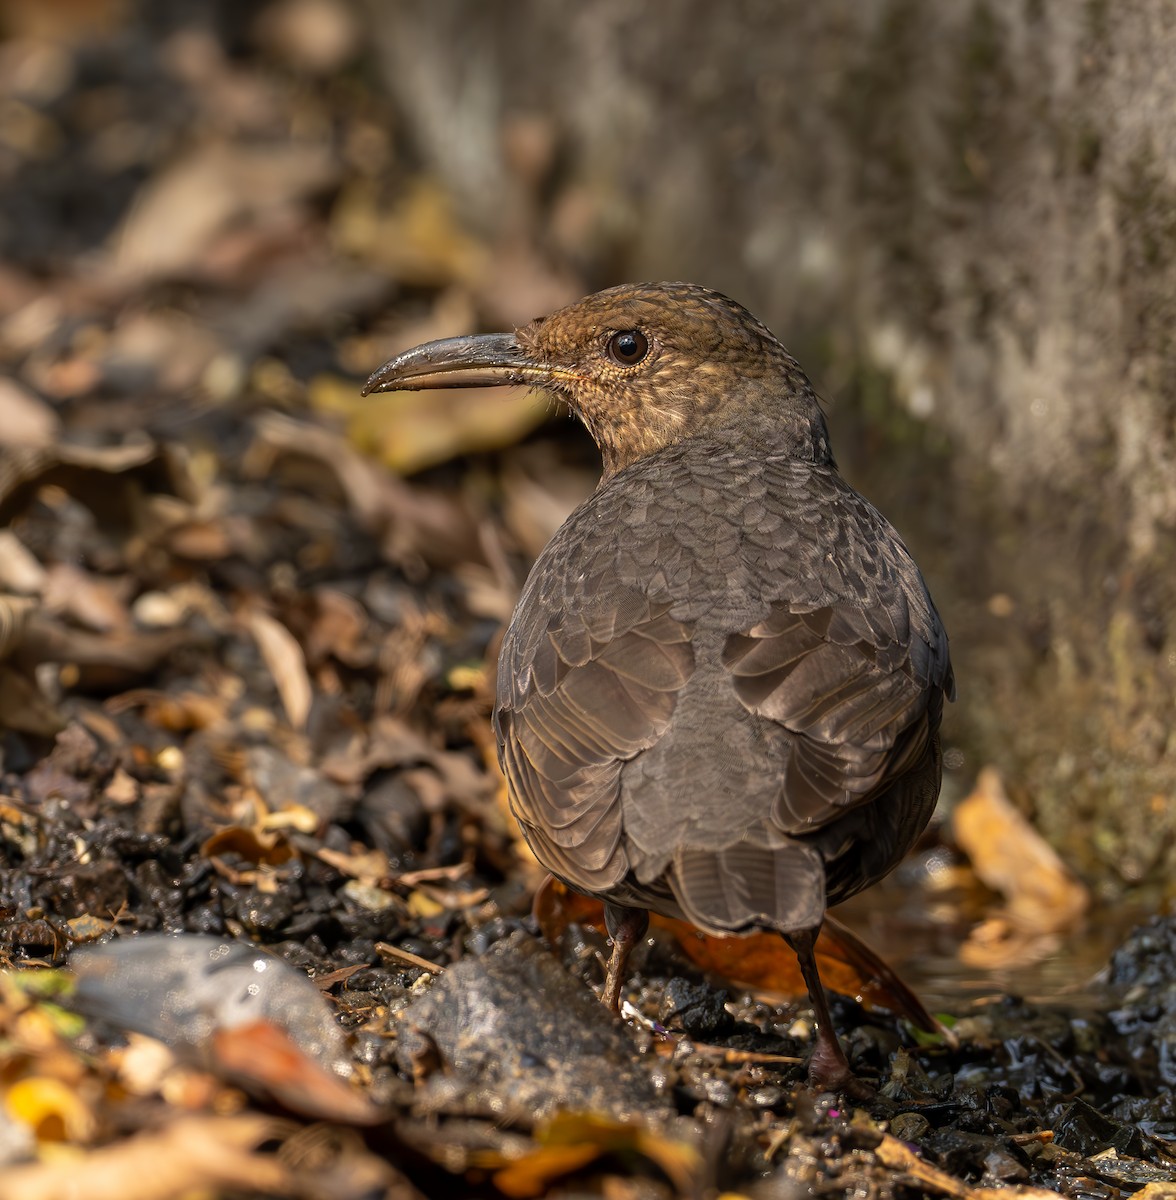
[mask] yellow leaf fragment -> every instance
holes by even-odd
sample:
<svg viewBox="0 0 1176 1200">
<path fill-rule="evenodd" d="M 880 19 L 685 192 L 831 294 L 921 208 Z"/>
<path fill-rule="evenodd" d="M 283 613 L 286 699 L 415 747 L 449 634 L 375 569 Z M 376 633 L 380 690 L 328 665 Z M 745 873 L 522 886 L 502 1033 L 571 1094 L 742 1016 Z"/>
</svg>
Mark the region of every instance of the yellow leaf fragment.
<svg viewBox="0 0 1176 1200">
<path fill-rule="evenodd" d="M 5 1097 L 5 1107 L 12 1118 L 30 1127 L 39 1141 L 57 1141 L 80 1142 L 88 1138 L 94 1126 L 94 1117 L 87 1105 L 80 1099 L 75 1089 L 59 1079 L 42 1076 L 30 1076 L 16 1082 L 9 1088 Z"/>
</svg>

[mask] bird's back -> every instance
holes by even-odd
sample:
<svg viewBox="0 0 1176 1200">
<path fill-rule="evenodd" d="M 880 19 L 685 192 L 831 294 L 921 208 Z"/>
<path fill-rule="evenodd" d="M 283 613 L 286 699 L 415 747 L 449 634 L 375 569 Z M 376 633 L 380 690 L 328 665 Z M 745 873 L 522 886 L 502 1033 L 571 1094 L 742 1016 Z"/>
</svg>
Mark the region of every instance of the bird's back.
<svg viewBox="0 0 1176 1200">
<path fill-rule="evenodd" d="M 893 528 L 828 466 L 812 464 L 758 445 L 696 438 L 666 448 L 615 474 L 569 519 L 533 566 L 500 656 L 496 724 L 512 805 L 539 860 L 572 886 L 626 904 L 687 916 L 706 929 L 812 927 L 826 905 L 868 884 L 892 867 L 925 823 L 938 790 L 937 728 L 943 695 L 952 685 L 946 638 L 921 576 Z"/>
</svg>

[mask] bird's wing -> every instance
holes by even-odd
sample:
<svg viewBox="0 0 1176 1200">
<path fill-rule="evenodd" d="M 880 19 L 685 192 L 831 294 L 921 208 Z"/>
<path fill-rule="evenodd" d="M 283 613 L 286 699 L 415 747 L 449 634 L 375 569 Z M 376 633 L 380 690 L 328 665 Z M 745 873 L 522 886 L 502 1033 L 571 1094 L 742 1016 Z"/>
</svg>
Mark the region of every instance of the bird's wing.
<svg viewBox="0 0 1176 1200">
<path fill-rule="evenodd" d="M 500 653 L 496 727 L 513 809 L 540 861 L 577 888 L 600 893 L 617 886 L 637 860 L 676 858 L 678 875 L 690 874 L 705 891 L 706 863 L 687 870 L 684 855 L 730 851 L 758 899 L 735 897 L 714 924 L 732 927 L 745 909 L 786 920 L 770 897 L 801 892 L 792 876 L 812 876 L 822 897 L 819 854 L 802 855 L 799 843 L 777 862 L 789 838 L 822 829 L 876 796 L 925 759 L 937 724 L 937 693 L 951 688 L 946 640 L 917 570 L 889 524 L 832 474 L 794 463 L 770 470 L 761 462 L 740 492 L 716 490 L 723 519 L 704 540 L 698 533 L 697 480 L 630 477 L 628 491 L 604 489 L 563 528 L 536 564 Z M 622 838 L 622 775 L 651 828 L 640 846 L 634 828 Z M 739 788 L 723 800 L 710 787 L 724 760 Z M 748 715 L 737 731 L 697 714 L 711 707 L 737 721 L 733 708 Z M 693 716 L 663 738 L 688 697 Z M 639 757 L 645 765 L 638 785 L 624 765 Z"/>
<path fill-rule="evenodd" d="M 779 602 L 765 620 L 727 640 L 722 659 L 736 694 L 749 711 L 776 722 L 794 735 L 774 818 L 777 826 L 790 833 L 802 833 L 830 822 L 846 808 L 871 798 L 922 763 L 935 732 L 943 692 L 950 687 L 950 669 L 933 644 L 910 628 L 910 610 L 900 590 L 876 607 L 862 608 L 840 604 L 804 611 Z"/>
<path fill-rule="evenodd" d="M 521 605 L 500 654 L 498 701 L 495 717 L 502 769 L 506 776 L 512 808 L 539 860 L 569 883 L 592 893 L 617 885 L 629 869 L 621 839 L 620 776 L 622 764 L 655 742 L 669 725 L 679 693 L 695 668 L 689 628 L 635 589 L 612 595 L 607 605 L 573 611 L 540 603 Z"/>
</svg>

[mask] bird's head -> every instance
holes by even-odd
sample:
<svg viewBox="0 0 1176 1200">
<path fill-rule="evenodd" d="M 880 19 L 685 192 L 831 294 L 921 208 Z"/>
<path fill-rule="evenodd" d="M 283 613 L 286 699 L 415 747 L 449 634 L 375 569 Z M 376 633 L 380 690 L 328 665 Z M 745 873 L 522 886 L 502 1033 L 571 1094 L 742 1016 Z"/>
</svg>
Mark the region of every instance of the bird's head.
<svg viewBox="0 0 1176 1200">
<path fill-rule="evenodd" d="M 706 432 L 753 430 L 768 444 L 814 462 L 832 463 L 824 417 L 807 378 L 777 338 L 742 306 L 718 293 L 691 283 L 622 285 L 601 291 L 508 334 L 468 336 L 434 341 L 404 352 L 378 368 L 365 385 L 364 394 L 396 390 L 514 384 L 536 387 L 562 398 L 585 425 L 601 450 L 606 476 L 674 442 Z"/>
</svg>

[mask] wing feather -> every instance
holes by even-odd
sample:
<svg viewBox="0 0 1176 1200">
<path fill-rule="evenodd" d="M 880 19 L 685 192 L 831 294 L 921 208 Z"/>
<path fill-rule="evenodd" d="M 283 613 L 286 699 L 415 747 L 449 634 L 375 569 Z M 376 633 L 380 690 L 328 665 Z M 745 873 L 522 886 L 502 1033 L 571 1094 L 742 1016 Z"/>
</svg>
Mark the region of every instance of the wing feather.
<svg viewBox="0 0 1176 1200">
<path fill-rule="evenodd" d="M 587 891 L 603 891 L 621 881 L 629 867 L 622 842 L 620 783 L 622 765 L 653 744 L 669 726 L 679 693 L 694 671 L 694 656 L 688 627 L 669 616 L 666 608 L 626 595 L 604 616 L 595 611 L 590 622 L 564 610 L 537 637 L 526 625 L 512 626 L 500 662 L 500 701 L 495 717 L 502 766 L 513 811 L 540 860 L 572 885 Z"/>
</svg>

